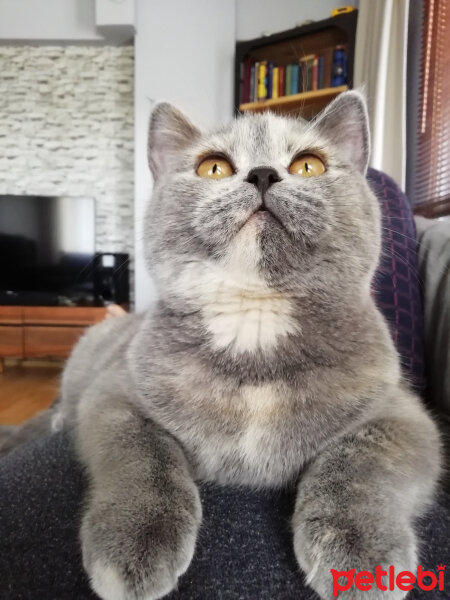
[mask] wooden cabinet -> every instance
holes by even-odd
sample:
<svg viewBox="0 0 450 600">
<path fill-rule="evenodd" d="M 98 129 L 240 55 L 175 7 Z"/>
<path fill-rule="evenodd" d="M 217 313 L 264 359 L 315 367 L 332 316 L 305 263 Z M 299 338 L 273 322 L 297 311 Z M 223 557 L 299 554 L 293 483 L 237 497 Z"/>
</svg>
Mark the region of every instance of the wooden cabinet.
<svg viewBox="0 0 450 600">
<path fill-rule="evenodd" d="M 22 320 L 23 308 L 19 306 L 0 306 L 0 323 L 3 325 L 10 325 L 21 324 Z"/>
<path fill-rule="evenodd" d="M 0 356 L 4 356 L 19 357 L 23 355 L 23 327 L 7 325 L 0 325 Z"/>
<path fill-rule="evenodd" d="M 94 324 L 104 319 L 106 313 L 106 309 L 102 307 L 29 307 L 22 307 L 22 319 L 23 323 L 31 325 L 72 326 L 82 325 L 86 326 Z"/>
<path fill-rule="evenodd" d="M 7 357 L 28 358 L 60 357 L 64 358 L 69 355 L 73 347 L 86 328 L 104 319 L 106 312 L 106 308 L 92 307 L 40 307 L 0 306 L 0 373 L 3 366 L 3 359 Z"/>
<path fill-rule="evenodd" d="M 51 357 L 67 357 L 70 353 L 72 348 L 84 332 L 86 328 L 80 327 L 40 326 L 25 326 L 23 329 L 23 336 L 24 358 L 34 358 L 46 356 Z"/>
</svg>

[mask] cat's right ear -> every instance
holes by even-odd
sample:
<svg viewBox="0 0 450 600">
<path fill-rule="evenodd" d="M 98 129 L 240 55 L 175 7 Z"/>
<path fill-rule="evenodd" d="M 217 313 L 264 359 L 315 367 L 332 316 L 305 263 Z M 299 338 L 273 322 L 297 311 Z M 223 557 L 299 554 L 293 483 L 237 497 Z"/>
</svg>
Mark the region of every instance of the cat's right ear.
<svg viewBox="0 0 450 600">
<path fill-rule="evenodd" d="M 339 146 L 343 156 L 348 162 L 356 167 L 361 173 L 365 174 L 369 162 L 370 144 L 370 136 L 366 101 L 362 91 L 352 90 L 339 94 L 312 122 L 315 127 L 322 131 L 332 142 Z"/>
<path fill-rule="evenodd" d="M 174 158 L 188 146 L 194 139 L 200 135 L 199 131 L 189 120 L 183 113 L 169 103 L 165 102 L 161 102 L 156 105 L 152 112 L 150 120 L 148 140 L 148 160 L 151 171 L 155 179 L 162 175 L 169 167 Z"/>
</svg>

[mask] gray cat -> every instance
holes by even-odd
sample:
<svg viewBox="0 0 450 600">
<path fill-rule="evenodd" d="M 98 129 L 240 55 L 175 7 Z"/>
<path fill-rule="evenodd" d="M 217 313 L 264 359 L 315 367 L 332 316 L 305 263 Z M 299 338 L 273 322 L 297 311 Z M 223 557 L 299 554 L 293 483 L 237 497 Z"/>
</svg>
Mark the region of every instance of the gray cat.
<svg viewBox="0 0 450 600">
<path fill-rule="evenodd" d="M 402 379 L 397 356 L 386 325 L 372 299 L 371 282 L 380 252 L 380 208 L 365 179 L 370 144 L 365 101 L 358 92 L 343 93 L 312 122 L 268 114 L 243 116 L 219 131 L 203 134 L 172 106 L 160 103 L 152 114 L 149 137 L 149 161 L 155 184 L 145 223 L 145 241 L 149 268 L 159 288 L 160 299 L 147 314 L 112 318 L 93 328 L 79 342 L 67 364 L 62 381 L 62 403 L 52 418 L 53 429 L 74 423 L 78 452 L 91 480 L 81 531 L 83 560 L 93 588 L 103 600 L 152 600 L 170 593 L 192 560 L 202 512 L 196 480 L 264 488 L 297 482 L 298 494 L 292 521 L 295 554 L 310 586 L 325 600 L 332 597 L 331 569 L 374 572 L 376 566 L 415 571 L 418 561 L 413 522 L 430 501 L 439 475 L 440 443 L 435 425 Z M 375 587 L 370 591 L 352 590 L 343 594 L 352 599 L 404 598 L 402 590 L 382 592 Z"/>
</svg>

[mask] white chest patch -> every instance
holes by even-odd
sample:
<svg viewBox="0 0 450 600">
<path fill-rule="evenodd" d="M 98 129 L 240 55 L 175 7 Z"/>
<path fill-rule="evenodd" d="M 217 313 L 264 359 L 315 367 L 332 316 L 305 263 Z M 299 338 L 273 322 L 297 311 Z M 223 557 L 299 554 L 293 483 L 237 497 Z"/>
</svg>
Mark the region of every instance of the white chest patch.
<svg viewBox="0 0 450 600">
<path fill-rule="evenodd" d="M 275 347 L 279 338 L 295 330 L 294 322 L 291 316 L 291 307 L 289 301 L 281 297 L 259 295 L 237 290 L 233 293 L 229 293 L 220 298 L 213 304 L 208 305 L 203 308 L 203 317 L 206 328 L 212 335 L 214 345 L 217 349 L 232 348 L 234 352 L 238 353 L 255 351 L 260 349 L 266 351 Z"/>
<path fill-rule="evenodd" d="M 251 225 L 245 227 L 232 243 L 226 256 L 220 263 L 199 263 L 187 265 L 177 281 L 177 293 L 183 296 L 201 310 L 205 327 L 211 335 L 214 348 L 221 350 L 229 347 L 234 353 L 253 352 L 259 350 L 267 351 L 275 348 L 280 337 L 299 330 L 292 316 L 292 305 L 288 298 L 270 288 L 260 275 L 257 268 L 260 255 L 260 249 Z"/>
</svg>

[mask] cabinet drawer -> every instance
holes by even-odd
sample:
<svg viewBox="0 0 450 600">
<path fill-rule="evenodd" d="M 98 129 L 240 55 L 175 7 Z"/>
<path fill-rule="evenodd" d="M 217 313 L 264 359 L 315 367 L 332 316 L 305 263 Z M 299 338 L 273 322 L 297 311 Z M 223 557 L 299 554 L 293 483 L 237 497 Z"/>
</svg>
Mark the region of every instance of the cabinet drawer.
<svg viewBox="0 0 450 600">
<path fill-rule="evenodd" d="M 23 307 L 23 322 L 27 325 L 35 324 L 38 325 L 70 325 L 87 326 L 103 320 L 106 314 L 106 309 L 101 307 Z"/>
<path fill-rule="evenodd" d="M 23 329 L 19 326 L 0 326 L 0 356 L 4 357 L 9 356 L 22 356 L 23 352 Z"/>
<path fill-rule="evenodd" d="M 55 327 L 33 326 L 26 326 L 23 328 L 24 334 L 24 355 L 26 358 L 37 357 L 67 357 L 75 344 L 84 332 L 86 328 L 82 327 Z"/>
<path fill-rule="evenodd" d="M 22 324 L 22 306 L 0 306 L 0 322 L 2 325 L 7 324 Z"/>
</svg>

